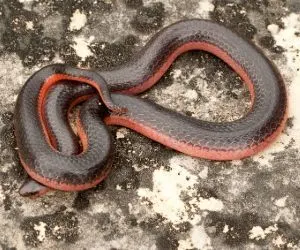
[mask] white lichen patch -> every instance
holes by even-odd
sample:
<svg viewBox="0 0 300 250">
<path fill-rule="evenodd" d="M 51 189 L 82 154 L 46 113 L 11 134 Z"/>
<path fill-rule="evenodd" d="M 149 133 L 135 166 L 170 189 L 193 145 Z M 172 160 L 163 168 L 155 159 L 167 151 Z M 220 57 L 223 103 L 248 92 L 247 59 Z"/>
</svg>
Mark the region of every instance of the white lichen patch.
<svg viewBox="0 0 300 250">
<path fill-rule="evenodd" d="M 74 12 L 69 25 L 69 29 L 70 31 L 79 30 L 86 24 L 87 20 L 87 18 L 85 14 L 81 12 L 79 11 L 81 10 L 76 9 L 76 11 Z"/>
<path fill-rule="evenodd" d="M 203 226 L 196 226 L 198 227 L 194 227 L 191 231 L 191 236 L 192 242 L 194 247 L 198 249 L 212 249 L 211 244 L 211 240 L 208 235 L 207 235 Z"/>
<path fill-rule="evenodd" d="M 204 166 L 202 170 L 199 172 L 198 176 L 202 179 L 206 179 L 208 176 L 208 167 L 206 166 Z"/>
<path fill-rule="evenodd" d="M 190 89 L 188 89 L 184 94 L 185 97 L 191 100 L 197 100 L 198 96 L 198 95 L 197 91 Z"/>
<path fill-rule="evenodd" d="M 9 163 L 5 163 L 1 166 L 0 171 L 0 172 L 5 173 L 9 171 L 13 166 L 13 164 Z M 4 149 L 3 151 L 3 155 L 4 154 L 8 153 L 6 149 Z M 1 126 L 0 124 L 0 128 L 1 130 Z"/>
<path fill-rule="evenodd" d="M 125 138 L 125 137 L 128 133 L 128 129 L 124 128 L 121 128 L 117 130 L 116 135 L 116 139 L 121 139 Z"/>
<path fill-rule="evenodd" d="M 26 29 L 29 30 L 33 30 L 34 28 L 34 23 L 32 21 L 28 21 L 27 23 L 26 21 Z"/>
<path fill-rule="evenodd" d="M 249 238 L 252 239 L 258 240 L 265 239 L 267 236 L 268 235 L 277 231 L 278 229 L 277 224 L 268 227 L 264 229 L 262 227 L 258 226 L 254 226 L 249 232 Z"/>
<path fill-rule="evenodd" d="M 203 210 L 214 211 L 221 211 L 224 207 L 222 201 L 211 197 L 206 199 L 199 196 L 194 186 L 198 181 L 197 175 L 192 173 L 188 168 L 194 168 L 196 163 L 193 158 L 177 157 L 171 158 L 169 163 L 170 169 L 163 167 L 154 171 L 153 176 L 153 190 L 146 188 L 140 188 L 138 191 L 138 195 L 143 198 L 145 198 L 150 201 L 155 212 L 160 214 L 175 225 L 179 223 L 187 221 L 194 225 L 200 221 L 201 217 L 199 211 Z M 182 200 L 182 196 L 184 193 L 186 203 Z"/>
<path fill-rule="evenodd" d="M 215 6 L 213 5 L 213 1 L 211 0 L 201 0 L 200 2 L 199 0 L 199 5 L 197 9 L 196 10 L 196 11 L 201 17 L 202 18 L 206 19 L 209 18 L 210 12 L 214 10 Z"/>
<path fill-rule="evenodd" d="M 277 247 L 281 247 L 287 243 L 285 239 L 281 236 L 279 235 L 277 238 L 273 239 L 272 243 Z"/>
<path fill-rule="evenodd" d="M 293 208 L 283 207 L 285 208 L 281 208 L 278 213 L 277 213 L 275 217 L 275 221 L 285 221 L 286 223 L 293 224 L 297 221 L 297 215 L 296 210 L 297 209 Z"/>
<path fill-rule="evenodd" d="M 188 156 L 184 156 L 178 155 L 169 159 L 170 163 L 170 165 L 175 166 L 179 165 L 180 166 L 184 168 L 190 172 L 194 172 L 196 169 L 196 171 L 203 166 L 200 165 L 198 160 L 195 158 L 190 157 Z"/>
<path fill-rule="evenodd" d="M 182 70 L 180 69 L 175 69 L 170 73 L 173 79 L 175 80 L 180 79 L 180 78 L 182 74 Z"/>
<path fill-rule="evenodd" d="M 83 62 L 88 56 L 92 56 L 94 55 L 90 49 L 89 46 L 91 43 L 95 38 L 94 36 L 89 36 L 91 37 L 87 38 L 83 36 L 78 36 L 73 38 L 75 44 L 71 45 L 72 47 L 75 51 L 78 56 L 82 58 L 81 59 Z"/>
<path fill-rule="evenodd" d="M 61 237 L 61 231 L 62 227 L 61 226 L 57 226 L 57 224 L 52 230 L 53 235 L 55 235 L 57 239 L 61 239 L 62 235 Z"/>
<path fill-rule="evenodd" d="M 238 168 L 230 169 L 224 171 L 224 174 L 228 175 L 226 176 L 230 175 L 230 182 L 226 185 L 228 185 L 228 192 L 232 194 L 233 196 L 231 197 L 237 197 L 241 195 L 244 191 L 249 189 L 252 185 L 250 181 L 249 180 L 250 177 L 247 175 L 243 175 L 239 174 L 239 166 Z"/>
<path fill-rule="evenodd" d="M 286 205 L 286 201 L 288 197 L 289 196 L 285 196 L 285 197 L 280 198 L 274 201 L 274 204 L 278 207 L 285 207 Z"/>
<path fill-rule="evenodd" d="M 206 84 L 203 79 L 204 75 L 203 74 L 203 70 L 197 68 L 192 71 L 192 73 L 187 76 L 183 75 L 181 70 L 174 70 L 171 74 L 173 78 L 174 82 L 169 86 L 165 88 L 160 91 L 155 91 L 158 101 L 161 105 L 175 109 L 180 112 L 188 111 L 194 114 L 201 115 L 203 116 L 205 114 L 198 114 L 199 108 L 194 101 L 198 99 L 198 94 L 196 90 L 187 86 L 193 79 L 193 78 L 197 77 L 197 81 L 196 83 L 200 90 L 199 93 L 202 93 L 203 88 L 206 88 Z M 205 110 L 204 106 L 200 111 Z"/>
<path fill-rule="evenodd" d="M 38 233 L 37 239 L 41 242 L 43 242 L 45 240 L 46 236 L 46 228 L 47 224 L 43 222 L 39 222 L 39 224 L 35 224 L 34 227 L 34 231 L 35 229 Z"/>
<path fill-rule="evenodd" d="M 213 249 L 211 244 L 211 240 L 209 236 L 207 235 L 203 226 L 194 226 L 190 232 L 189 238 L 188 236 L 185 240 L 179 240 L 178 243 L 179 243 L 178 250 L 195 249 L 193 248 L 204 250 L 209 250 Z"/>
<path fill-rule="evenodd" d="M 0 186 L 0 204 L 2 205 L 5 198 L 4 192 L 1 185 Z"/>
<path fill-rule="evenodd" d="M 223 233 L 225 233 L 229 232 L 229 227 L 226 223 L 223 229 Z"/>
<path fill-rule="evenodd" d="M 138 196 L 149 199 L 153 204 L 153 210 L 169 220 L 173 223 L 177 224 L 184 221 L 189 221 L 185 203 L 181 200 L 180 196 L 183 191 L 187 191 L 191 192 L 193 187 L 197 180 L 195 176 L 192 175 L 184 168 L 182 166 L 174 164 L 170 166 L 170 172 L 163 167 L 154 171 L 153 176 L 153 190 L 146 188 L 140 188 L 138 191 Z"/>
<path fill-rule="evenodd" d="M 145 169 L 149 169 L 149 166 L 144 164 L 133 164 L 132 166 L 135 171 L 138 172 L 139 172 Z M 152 168 L 156 168 L 157 166 L 157 164 L 155 163 L 153 163 Z"/>
<path fill-rule="evenodd" d="M 6 213 L 1 210 L 1 204 L 0 207 L 0 228 L 2 229 L 2 233 L 0 235 L 1 242 L 7 241 L 8 242 L 13 242 L 9 245 L 15 247 L 15 249 L 28 249 L 28 246 L 25 246 L 24 240 L 24 232 L 20 230 L 18 230 L 19 228 L 17 225 L 21 222 L 17 220 L 16 216 L 8 216 L 11 217 L 9 218 L 14 217 L 15 220 L 8 220 Z M 7 249 L 2 245 L 0 248 L 1 250 L 3 249 Z M 9 241 L 10 239 L 11 237 L 11 241 Z"/>
<path fill-rule="evenodd" d="M 212 197 L 211 197 L 208 199 L 200 198 L 199 207 L 202 210 L 215 211 L 219 211 L 223 210 L 224 206 L 222 201 L 219 200 Z"/>
<path fill-rule="evenodd" d="M 249 238 L 252 239 L 257 239 L 255 240 L 264 239 L 266 236 L 264 231 L 260 226 L 256 226 L 252 228 L 249 232 L 250 233 Z"/>
<path fill-rule="evenodd" d="M 94 203 L 96 204 L 92 204 L 91 211 L 89 212 L 93 215 L 94 214 L 107 212 L 108 210 L 108 209 L 104 204 L 98 203 Z"/>
</svg>

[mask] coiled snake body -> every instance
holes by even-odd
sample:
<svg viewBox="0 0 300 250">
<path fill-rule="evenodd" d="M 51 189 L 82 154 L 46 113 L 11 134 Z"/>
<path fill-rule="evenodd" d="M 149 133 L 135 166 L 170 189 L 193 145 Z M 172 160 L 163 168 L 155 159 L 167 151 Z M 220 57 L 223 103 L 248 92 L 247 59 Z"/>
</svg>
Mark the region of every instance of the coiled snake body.
<svg viewBox="0 0 300 250">
<path fill-rule="evenodd" d="M 148 43 L 130 62 L 110 71 L 96 71 L 79 69 L 61 64 L 54 64 L 41 69 L 29 78 L 19 94 L 15 110 L 15 130 L 20 158 L 23 166 L 32 178 L 42 184 L 51 188 L 69 191 L 86 189 L 94 186 L 106 177 L 111 165 L 112 144 L 110 135 L 104 124 L 125 126 L 178 151 L 192 156 L 215 160 L 227 160 L 244 158 L 259 152 L 272 142 L 283 129 L 287 116 L 287 93 L 282 78 L 275 67 L 259 50 L 230 30 L 218 24 L 203 20 L 186 20 L 171 25 L 158 32 Z M 220 58 L 232 68 L 243 80 L 248 87 L 251 95 L 252 107 L 245 117 L 232 122 L 218 123 L 202 121 L 187 117 L 164 108 L 147 100 L 125 94 L 137 94 L 146 90 L 156 83 L 179 55 L 190 50 L 203 50 L 211 53 Z M 67 114 L 70 108 L 83 100 L 87 100 L 82 106 L 77 123 L 78 134 L 82 143 L 82 151 L 79 152 L 73 133 L 68 123 Z M 97 102 L 96 93 L 110 112 L 99 113 L 99 106 Z"/>
</svg>

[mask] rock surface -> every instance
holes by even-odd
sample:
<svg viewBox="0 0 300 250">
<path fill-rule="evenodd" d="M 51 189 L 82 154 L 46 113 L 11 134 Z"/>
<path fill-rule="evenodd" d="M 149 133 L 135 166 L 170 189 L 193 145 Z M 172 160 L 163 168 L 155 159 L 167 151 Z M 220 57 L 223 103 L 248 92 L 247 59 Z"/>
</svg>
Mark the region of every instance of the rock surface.
<svg viewBox="0 0 300 250">
<path fill-rule="evenodd" d="M 300 34 L 300 3 L 296 0 L 168 0 L 164 1 L 146 0 L 0 0 L 0 212 L 0 249 L 171 249 L 300 249 L 300 111 L 300 58 L 299 54 Z M 14 105 L 19 91 L 28 77 L 39 68 L 54 62 L 66 62 L 73 65 L 103 68 L 110 68 L 125 62 L 146 43 L 156 31 L 176 21 L 188 18 L 202 18 L 214 20 L 231 28 L 260 47 L 279 68 L 289 89 L 290 107 L 288 124 L 283 134 L 270 148 L 258 155 L 241 161 L 217 162 L 191 158 L 166 148 L 127 129 L 121 128 L 111 128 L 115 136 L 116 152 L 113 171 L 107 179 L 94 189 L 77 193 L 52 192 L 36 200 L 20 197 L 18 190 L 26 175 L 18 159 L 12 124 Z M 239 78 L 223 62 L 204 52 L 191 52 L 179 57 L 157 86 L 143 95 L 166 107 L 206 120 L 217 121 L 230 121 L 243 116 L 249 107 L 249 95 Z"/>
</svg>

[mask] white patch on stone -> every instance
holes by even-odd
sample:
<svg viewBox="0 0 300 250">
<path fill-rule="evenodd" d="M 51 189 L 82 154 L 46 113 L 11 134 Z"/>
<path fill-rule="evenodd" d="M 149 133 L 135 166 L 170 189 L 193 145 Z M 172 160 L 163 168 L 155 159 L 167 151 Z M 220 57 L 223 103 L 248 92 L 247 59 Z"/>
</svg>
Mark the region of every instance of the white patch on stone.
<svg viewBox="0 0 300 250">
<path fill-rule="evenodd" d="M 183 110 L 187 109 L 182 105 L 182 99 L 184 103 L 188 102 L 188 103 L 197 99 L 199 95 L 195 89 L 187 88 L 187 86 L 190 82 L 195 80 L 196 76 L 196 83 L 199 87 L 202 95 L 204 91 L 202 86 L 206 87 L 205 82 L 203 79 L 203 69 L 196 68 L 193 69 L 191 74 L 186 75 L 182 76 L 182 71 L 176 69 L 172 71 L 172 75 L 174 80 L 174 83 L 158 92 L 159 95 L 158 100 L 159 104 L 166 105 L 170 107 L 176 107 L 177 111 Z M 190 111 L 192 113 L 198 113 L 195 111 L 199 111 L 199 107 L 193 107 L 195 106 L 190 104 L 186 111 Z"/>
<path fill-rule="evenodd" d="M 40 242 L 43 242 L 46 236 L 46 228 L 47 224 L 43 222 L 41 222 L 37 225 L 36 223 L 34 226 L 34 230 L 38 231 L 38 235 L 37 238 Z"/>
<path fill-rule="evenodd" d="M 284 196 L 286 197 L 283 197 L 279 199 L 275 200 L 274 204 L 279 207 L 285 207 L 287 198 L 288 198 L 288 196 Z"/>
<path fill-rule="evenodd" d="M 56 237 L 57 239 L 61 239 L 60 230 L 61 232 L 61 227 L 59 226 L 55 226 L 52 231 L 52 232 Z"/>
<path fill-rule="evenodd" d="M 92 209 L 91 214 L 93 215 L 98 213 L 102 213 L 106 212 L 108 208 L 106 204 L 106 206 L 102 203 L 96 203 L 92 205 Z"/>
<path fill-rule="evenodd" d="M 255 240 L 264 239 L 266 236 L 264 230 L 259 226 L 255 226 L 248 232 L 250 233 L 249 238 L 252 239 L 257 239 Z"/>
<path fill-rule="evenodd" d="M 74 49 L 76 53 L 81 58 L 83 62 L 88 56 L 93 56 L 93 54 L 90 49 L 89 47 L 90 43 L 94 40 L 95 37 L 94 36 L 90 36 L 88 39 L 83 36 L 78 36 L 73 38 L 75 44 L 71 45 Z"/>
<path fill-rule="evenodd" d="M 230 185 L 229 183 L 228 186 L 228 192 L 232 194 L 236 197 L 240 195 L 251 186 L 250 182 L 249 181 L 249 177 L 245 175 L 239 175 L 237 169 L 227 169 L 225 173 L 226 175 L 230 175 L 231 181 Z"/>
<path fill-rule="evenodd" d="M 273 34 L 275 34 L 279 32 L 279 30 L 280 30 L 278 25 L 276 24 L 271 24 L 268 26 L 268 30 Z"/>
<path fill-rule="evenodd" d="M 189 238 L 187 238 L 183 240 L 179 240 L 178 243 L 179 244 L 177 249 L 180 250 L 193 249 L 193 245 L 191 239 L 192 238 L 187 237 Z"/>
<path fill-rule="evenodd" d="M 64 61 L 59 55 L 59 53 L 55 53 L 55 55 L 52 61 L 55 63 L 64 63 Z"/>
<path fill-rule="evenodd" d="M 33 30 L 34 24 L 32 21 L 28 21 L 27 23 L 26 21 L 26 29 L 29 30 Z"/>
<path fill-rule="evenodd" d="M 198 98 L 198 94 L 197 91 L 190 89 L 188 89 L 184 94 L 185 97 L 191 100 L 195 100 Z"/>
<path fill-rule="evenodd" d="M 288 249 L 292 249 L 299 250 L 299 246 L 298 248 L 295 244 L 291 243 L 288 243 L 287 246 Z"/>
<path fill-rule="evenodd" d="M 2 165 L 4 166 L 1 167 L 1 172 L 5 173 L 9 171 L 12 167 L 12 164 L 10 163 L 6 163 Z M 0 127 L 1 129 L 1 125 Z M 4 151 L 3 153 L 5 153 Z"/>
<path fill-rule="evenodd" d="M 223 233 L 225 233 L 229 232 L 229 226 L 226 224 L 223 229 Z"/>
<path fill-rule="evenodd" d="M 138 196 L 149 199 L 153 204 L 153 210 L 166 218 L 172 222 L 172 223 L 177 224 L 183 221 L 188 221 L 188 214 L 186 210 L 186 206 L 182 200 L 181 200 L 180 196 L 183 191 L 187 191 L 190 193 L 194 193 L 193 189 L 193 185 L 197 182 L 197 178 L 186 170 L 178 159 L 170 159 L 170 170 L 167 170 L 162 167 L 154 171 L 153 176 L 153 189 L 152 191 L 147 188 L 140 188 L 138 191 Z"/>
<path fill-rule="evenodd" d="M 62 228 L 60 226 L 56 226 L 53 228 L 53 232 L 56 233 Z"/>
<path fill-rule="evenodd" d="M 178 155 L 176 156 L 171 158 L 170 161 L 170 166 L 179 165 L 182 167 L 183 167 L 189 171 L 189 170 L 192 171 L 197 170 L 199 167 L 199 161 L 196 159 L 191 157 Z"/>
<path fill-rule="evenodd" d="M 200 2 L 199 0 L 199 4 L 198 7 L 196 11 L 200 16 L 202 18 L 207 18 L 205 19 L 209 18 L 209 16 L 210 12 L 214 10 L 215 6 L 211 3 L 214 1 L 210 0 L 201 0 Z"/>
<path fill-rule="evenodd" d="M 268 227 L 264 230 L 266 234 L 269 234 L 277 231 L 278 229 L 277 224 L 272 225 L 274 226 L 270 226 Z"/>
<path fill-rule="evenodd" d="M 198 249 L 212 249 L 211 245 L 211 241 L 210 237 L 206 234 L 205 229 L 204 230 L 203 226 L 196 226 L 198 227 L 194 227 L 191 231 L 191 236 L 192 242 L 194 247 Z"/>
<path fill-rule="evenodd" d="M 207 235 L 203 226 L 194 226 L 190 231 L 190 237 L 188 237 L 184 240 L 179 240 L 178 243 L 179 243 L 178 250 L 195 249 L 193 248 L 204 250 L 209 250 L 213 249 L 211 245 L 211 240 L 209 236 Z"/>
<path fill-rule="evenodd" d="M 198 175 L 201 179 L 206 179 L 208 175 L 208 168 L 206 165 L 203 169 Z"/>
<path fill-rule="evenodd" d="M 296 218 L 295 219 L 296 213 L 296 212 L 295 208 L 291 208 L 285 207 L 283 209 L 282 207 L 276 215 L 275 220 L 276 221 L 284 221 L 289 224 L 291 224 L 295 222 Z"/>
<path fill-rule="evenodd" d="M 221 211 L 224 207 L 223 202 L 212 197 L 207 199 L 197 196 L 197 190 L 193 186 L 199 181 L 198 176 L 191 173 L 195 168 L 199 164 L 193 158 L 176 156 L 170 159 L 170 170 L 167 170 L 163 167 L 154 171 L 153 176 L 153 190 L 149 190 L 148 188 L 140 188 L 138 191 L 138 195 L 151 203 L 153 208 L 154 212 L 158 213 L 170 221 L 175 225 L 187 221 L 194 225 L 195 225 L 201 220 L 201 215 L 200 210 L 217 211 Z M 185 204 L 181 199 L 181 195 L 184 194 L 187 201 Z"/>
<path fill-rule="evenodd" d="M 270 226 L 265 229 L 259 226 L 254 226 L 249 232 L 249 238 L 252 239 L 258 240 L 265 239 L 267 235 L 277 231 L 278 229 L 277 225 L 275 224 L 274 226 Z"/>
<path fill-rule="evenodd" d="M 118 139 L 125 138 L 125 135 L 128 133 L 126 129 L 122 128 L 120 129 L 118 129 L 116 134 L 116 138 Z"/>
<path fill-rule="evenodd" d="M 222 201 L 219 200 L 212 197 L 211 197 L 207 199 L 201 198 L 200 197 L 199 208 L 202 210 L 215 211 L 219 211 L 223 210 L 224 206 Z"/>
<path fill-rule="evenodd" d="M 0 204 L 2 204 L 5 198 L 5 197 L 1 184 L 0 186 Z"/>
<path fill-rule="evenodd" d="M 241 160 L 232 160 L 231 163 L 232 165 L 237 166 L 242 166 L 243 165 L 243 161 Z"/>
<path fill-rule="evenodd" d="M 132 167 L 136 172 L 139 172 L 145 169 L 148 169 L 149 167 L 149 166 L 143 164 L 141 165 L 137 164 L 133 164 Z M 156 168 L 157 166 L 156 162 L 155 164 L 154 162 L 152 166 L 151 167 L 152 168 Z M 142 154 L 138 155 L 141 156 L 141 155 Z"/>
<path fill-rule="evenodd" d="M 171 73 L 172 76 L 175 81 L 177 79 L 182 75 L 182 71 L 179 69 L 174 69 Z"/>
<path fill-rule="evenodd" d="M 277 247 L 281 247 L 286 244 L 286 240 L 279 235 L 276 239 L 273 239 L 272 243 Z"/>
<path fill-rule="evenodd" d="M 77 9 L 76 9 L 75 13 L 74 11 L 72 18 L 71 16 L 71 21 L 69 25 L 69 29 L 70 31 L 79 30 L 86 24 L 87 20 L 87 18 L 85 14 L 79 11 L 81 10 Z"/>
</svg>

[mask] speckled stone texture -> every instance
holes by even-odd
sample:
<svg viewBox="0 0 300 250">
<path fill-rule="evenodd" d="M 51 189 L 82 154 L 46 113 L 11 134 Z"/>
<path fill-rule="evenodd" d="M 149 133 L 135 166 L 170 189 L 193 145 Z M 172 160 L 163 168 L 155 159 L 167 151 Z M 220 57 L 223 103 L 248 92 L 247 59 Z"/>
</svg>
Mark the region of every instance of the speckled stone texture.
<svg viewBox="0 0 300 250">
<path fill-rule="evenodd" d="M 300 58 L 299 54 L 300 34 L 300 2 L 296 0 L 170 0 L 162 1 L 140 0 L 0 0 L 0 190 L 0 249 L 157 249 L 161 250 L 174 249 L 300 249 L 300 89 Z M 157 30 L 174 22 L 189 18 L 202 18 L 214 20 L 231 28 L 260 47 L 279 68 L 289 89 L 290 104 L 288 124 L 283 134 L 270 148 L 258 155 L 241 161 L 217 162 L 191 158 L 166 148 L 127 129 L 121 128 L 109 128 L 115 139 L 116 150 L 113 169 L 107 180 L 95 188 L 87 191 L 76 193 L 52 192 L 36 200 L 20 197 L 17 190 L 27 176 L 18 159 L 12 123 L 14 107 L 17 95 L 27 78 L 40 67 L 56 62 L 64 62 L 76 66 L 106 69 L 119 65 L 129 60 L 133 53 L 139 50 Z M 222 61 L 204 52 L 190 52 L 181 56 L 173 65 L 157 86 L 142 95 L 164 106 L 188 115 L 211 121 L 228 121 L 237 119 L 246 113 L 250 103 L 249 94 L 237 75 L 230 70 Z"/>
</svg>

